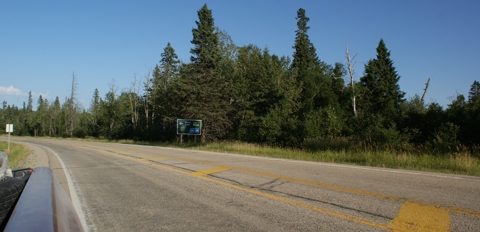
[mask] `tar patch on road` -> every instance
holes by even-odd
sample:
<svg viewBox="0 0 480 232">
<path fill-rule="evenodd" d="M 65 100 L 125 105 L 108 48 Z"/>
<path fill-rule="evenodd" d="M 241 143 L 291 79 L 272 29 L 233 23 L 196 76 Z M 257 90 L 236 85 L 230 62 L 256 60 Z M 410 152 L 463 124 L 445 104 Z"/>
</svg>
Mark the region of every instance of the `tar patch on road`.
<svg viewBox="0 0 480 232">
<path fill-rule="evenodd" d="M 450 231 L 450 216 L 448 211 L 444 209 L 437 208 L 432 206 L 426 206 L 408 202 L 403 204 L 398 214 L 394 219 L 388 226 L 391 229 L 395 231 L 434 231 L 439 232 L 446 231 Z"/>
</svg>

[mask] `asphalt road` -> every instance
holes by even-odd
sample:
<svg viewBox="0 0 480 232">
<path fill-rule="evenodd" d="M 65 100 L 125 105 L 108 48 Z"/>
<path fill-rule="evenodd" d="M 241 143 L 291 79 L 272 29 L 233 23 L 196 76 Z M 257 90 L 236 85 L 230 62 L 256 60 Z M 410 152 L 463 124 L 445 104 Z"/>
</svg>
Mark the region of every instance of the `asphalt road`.
<svg viewBox="0 0 480 232">
<path fill-rule="evenodd" d="M 158 147 L 46 139 L 22 138 L 12 138 L 12 142 L 22 142 L 34 150 L 33 166 L 50 166 L 66 191 L 70 194 L 88 231 L 391 231 L 480 231 L 480 178 L 467 176 L 364 167 L 268 158 Z"/>
</svg>

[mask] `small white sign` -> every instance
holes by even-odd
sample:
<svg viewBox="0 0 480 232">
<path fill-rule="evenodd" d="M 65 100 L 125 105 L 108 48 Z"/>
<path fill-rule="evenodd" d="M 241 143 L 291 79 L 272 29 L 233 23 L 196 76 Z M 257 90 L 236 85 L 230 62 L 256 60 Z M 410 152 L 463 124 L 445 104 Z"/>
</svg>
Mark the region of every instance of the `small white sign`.
<svg viewBox="0 0 480 232">
<path fill-rule="evenodd" d="M 12 133 L 13 131 L 13 124 L 6 124 L 6 132 L 8 133 Z"/>
</svg>

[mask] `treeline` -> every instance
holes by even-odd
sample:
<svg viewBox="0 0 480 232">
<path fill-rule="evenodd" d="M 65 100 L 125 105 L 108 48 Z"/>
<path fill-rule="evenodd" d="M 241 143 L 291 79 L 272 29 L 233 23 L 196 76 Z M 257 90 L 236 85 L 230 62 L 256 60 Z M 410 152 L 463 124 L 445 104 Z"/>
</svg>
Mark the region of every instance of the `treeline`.
<svg viewBox="0 0 480 232">
<path fill-rule="evenodd" d="M 215 26 L 211 10 L 205 4 L 198 12 L 197 27 L 191 30 L 193 34 L 190 63 L 181 63 L 172 46 L 169 42 L 161 54 L 161 60 L 152 71 L 141 78 L 135 77 L 128 90 L 119 91 L 114 82 L 110 84 L 109 92 L 102 96 L 96 88 L 87 110 L 75 102 L 75 74 L 72 83 L 72 95 L 61 103 L 58 97 L 51 103 L 40 96 L 37 102 L 37 110 L 33 109 L 31 92 L 28 101 L 21 109 L 4 101 L 0 119 L 3 124 L 14 123 L 14 135 L 81 137 L 101 137 L 113 140 L 128 139 L 147 141 L 171 141 L 178 140 L 176 133 L 176 119 L 203 119 L 203 133 L 196 141 L 233 140 L 282 146 L 305 147 L 310 142 L 344 140 L 375 144 L 407 144 L 426 147 L 441 152 L 454 152 L 460 149 L 477 149 L 480 144 L 480 83 L 476 81 L 472 84 L 468 97 L 459 94 L 445 109 L 436 103 L 425 104 L 423 97 L 416 96 L 411 99 L 405 99 L 398 83 L 400 77 L 396 71 L 384 41 L 379 39 L 376 57 L 369 60 L 359 81 L 354 80 L 354 61 L 346 49 L 346 63 L 327 64 L 318 58 L 315 47 L 308 37 L 308 19 L 304 9 L 299 9 L 296 16 L 297 24 L 293 58 L 277 56 L 254 45 L 236 46 L 228 34 Z"/>
</svg>

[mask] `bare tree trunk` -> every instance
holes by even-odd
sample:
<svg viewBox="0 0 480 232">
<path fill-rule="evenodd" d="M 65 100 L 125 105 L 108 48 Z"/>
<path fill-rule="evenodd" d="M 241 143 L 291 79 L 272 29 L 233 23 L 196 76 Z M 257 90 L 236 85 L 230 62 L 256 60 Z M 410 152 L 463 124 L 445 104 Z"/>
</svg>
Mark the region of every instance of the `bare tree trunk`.
<svg viewBox="0 0 480 232">
<path fill-rule="evenodd" d="M 424 92 L 421 98 L 421 101 L 423 105 L 424 99 L 424 98 L 426 94 L 428 87 L 429 86 L 430 78 L 428 78 L 425 89 L 424 88 Z"/>
<path fill-rule="evenodd" d="M 49 120 L 49 137 L 51 137 L 52 131 L 52 115 L 50 115 Z"/>
<path fill-rule="evenodd" d="M 145 85 L 145 90 L 144 109 L 146 123 L 145 124 L 147 132 L 149 128 L 149 107 L 150 101 L 149 103 L 150 98 L 149 94 L 150 82 L 148 77 L 146 77 L 146 81 L 144 85 Z"/>
<path fill-rule="evenodd" d="M 76 115 L 75 105 L 76 87 L 77 89 L 76 80 L 76 76 L 74 72 L 72 74 L 72 81 L 71 96 L 69 106 L 70 113 L 69 122 L 69 136 L 72 137 L 73 137 L 75 123 Z"/>
<path fill-rule="evenodd" d="M 134 78 L 134 80 L 130 89 L 129 97 L 130 103 L 131 119 L 133 126 L 134 131 L 136 131 L 138 124 L 138 117 L 139 113 L 138 112 L 138 105 L 139 91 L 140 85 L 137 85 L 137 77 L 135 73 Z"/>
<path fill-rule="evenodd" d="M 356 54 L 352 59 L 350 56 L 348 48 L 348 43 L 346 46 L 346 54 L 348 69 L 352 91 L 352 104 L 353 112 L 355 117 L 357 116 L 356 105 L 356 95 L 355 91 L 354 74 L 355 76 L 354 67 L 357 61 L 353 61 L 356 56 Z"/>
<path fill-rule="evenodd" d="M 110 95 L 107 99 L 108 102 L 106 103 L 110 105 L 109 113 L 108 113 L 110 117 L 109 122 L 109 134 L 108 136 L 110 141 L 112 139 L 112 135 L 114 131 L 117 119 L 117 115 L 120 114 L 119 110 L 117 109 L 117 105 L 118 103 L 116 97 L 116 93 L 118 89 L 115 84 L 115 80 L 112 80 L 110 84 L 109 83 L 110 90 L 109 95 Z"/>
</svg>

